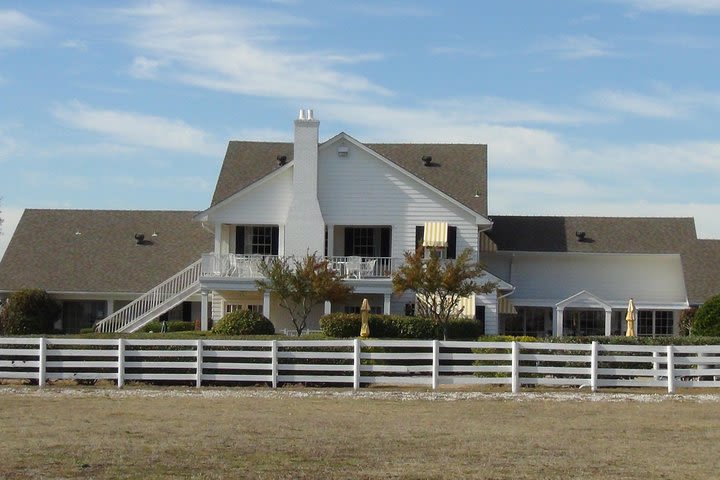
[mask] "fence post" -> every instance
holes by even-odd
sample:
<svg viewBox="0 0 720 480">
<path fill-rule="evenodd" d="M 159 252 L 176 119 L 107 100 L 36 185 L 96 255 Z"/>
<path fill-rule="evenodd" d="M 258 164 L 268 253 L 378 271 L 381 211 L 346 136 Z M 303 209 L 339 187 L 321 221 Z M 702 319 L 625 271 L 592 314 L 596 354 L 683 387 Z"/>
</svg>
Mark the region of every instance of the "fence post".
<svg viewBox="0 0 720 480">
<path fill-rule="evenodd" d="M 592 341 L 591 346 L 591 361 L 590 376 L 591 374 L 590 383 L 592 392 L 597 392 L 597 381 L 598 359 L 598 341 Z"/>
<path fill-rule="evenodd" d="M 40 337 L 39 340 L 38 363 L 38 384 L 39 388 L 43 388 L 46 382 L 46 341 L 45 337 Z"/>
<path fill-rule="evenodd" d="M 519 393 L 520 389 L 519 372 L 519 343 L 516 341 L 512 341 L 511 366 L 511 389 L 512 393 Z"/>
<path fill-rule="evenodd" d="M 674 351 L 672 345 L 667 345 L 667 370 L 668 394 L 674 394 L 675 392 L 674 364 Z"/>
<path fill-rule="evenodd" d="M 122 388 L 124 385 L 125 356 L 125 338 L 119 338 L 117 347 L 118 351 L 117 382 L 118 388 Z"/>
<path fill-rule="evenodd" d="M 439 378 L 439 340 L 432 340 L 432 379 L 431 381 L 432 385 L 432 389 L 435 390 L 438 388 Z"/>
<path fill-rule="evenodd" d="M 353 341 L 353 346 L 354 350 L 353 355 L 353 389 L 355 390 L 359 389 L 360 385 L 360 376 L 361 354 L 361 350 L 360 341 L 357 337 Z"/>
<path fill-rule="evenodd" d="M 654 374 L 653 378 L 656 382 L 657 381 L 661 378 L 660 377 L 658 373 L 660 364 L 659 359 L 660 356 L 658 351 L 653 351 L 653 368 Z"/>
<path fill-rule="evenodd" d="M 277 388 L 278 368 L 278 355 L 277 340 L 271 340 L 271 368 L 272 388 Z"/>
<path fill-rule="evenodd" d="M 196 387 L 201 387 L 202 380 L 203 364 L 203 340 L 198 338 L 196 349 L 197 358 L 196 369 Z"/>
</svg>

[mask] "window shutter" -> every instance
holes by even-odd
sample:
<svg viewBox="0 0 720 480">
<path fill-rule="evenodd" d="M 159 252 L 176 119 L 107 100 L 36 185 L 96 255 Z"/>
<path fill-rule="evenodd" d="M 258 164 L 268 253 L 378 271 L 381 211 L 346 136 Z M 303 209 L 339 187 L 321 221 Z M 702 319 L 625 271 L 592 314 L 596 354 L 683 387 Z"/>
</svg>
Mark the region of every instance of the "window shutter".
<svg viewBox="0 0 720 480">
<path fill-rule="evenodd" d="M 345 256 L 349 256 L 353 255 L 353 229 L 349 227 L 345 227 L 345 239 L 344 252 Z"/>
<path fill-rule="evenodd" d="M 475 316 L 475 320 L 482 326 L 481 335 L 485 335 L 485 306 L 476 306 Z"/>
<path fill-rule="evenodd" d="M 447 253 L 446 258 L 451 259 L 455 259 L 456 257 L 457 231 L 457 227 L 453 226 L 448 226 L 448 237 L 447 242 L 448 240 Z"/>
<path fill-rule="evenodd" d="M 390 257 L 391 253 L 390 254 L 391 247 L 390 243 L 391 237 L 391 228 L 381 228 L 380 235 L 381 239 L 380 252 L 380 257 Z"/>
<path fill-rule="evenodd" d="M 279 226 L 273 226 L 271 232 L 271 255 L 278 255 L 279 253 Z"/>
<path fill-rule="evenodd" d="M 415 229 L 416 244 L 415 247 L 416 249 L 422 246 L 424 237 L 424 226 L 416 226 Z"/>
<path fill-rule="evenodd" d="M 235 253 L 238 254 L 245 254 L 245 226 L 236 226 Z"/>
</svg>

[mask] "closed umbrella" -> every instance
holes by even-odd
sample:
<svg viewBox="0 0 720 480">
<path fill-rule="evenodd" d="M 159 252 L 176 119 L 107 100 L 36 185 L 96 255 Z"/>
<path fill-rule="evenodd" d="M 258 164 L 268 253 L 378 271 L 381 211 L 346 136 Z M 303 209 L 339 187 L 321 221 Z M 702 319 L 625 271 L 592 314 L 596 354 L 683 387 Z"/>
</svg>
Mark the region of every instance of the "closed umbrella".
<svg viewBox="0 0 720 480">
<path fill-rule="evenodd" d="M 634 302 L 632 298 L 630 298 L 627 310 L 626 319 L 627 324 L 626 337 L 632 337 L 636 336 L 635 332 L 635 328 L 636 308 Z"/>
<path fill-rule="evenodd" d="M 369 321 L 369 315 L 370 307 L 367 298 L 364 298 L 362 302 L 361 311 L 361 322 L 362 322 L 360 334 L 361 338 L 367 338 L 370 336 Z"/>
</svg>

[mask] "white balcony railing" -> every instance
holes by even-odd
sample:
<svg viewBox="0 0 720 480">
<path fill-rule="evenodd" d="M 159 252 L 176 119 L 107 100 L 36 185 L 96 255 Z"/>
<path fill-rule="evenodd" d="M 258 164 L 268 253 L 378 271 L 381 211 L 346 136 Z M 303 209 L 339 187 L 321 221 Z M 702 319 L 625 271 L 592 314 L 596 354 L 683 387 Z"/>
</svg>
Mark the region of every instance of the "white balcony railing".
<svg viewBox="0 0 720 480">
<path fill-rule="evenodd" d="M 263 261 L 269 261 L 277 256 L 269 255 L 245 255 L 208 253 L 202 256 L 201 277 L 216 277 L 250 279 L 261 278 L 260 265 Z M 389 279 L 401 259 L 385 257 L 326 256 L 331 268 L 339 272 L 342 277 L 349 280 L 368 279 Z"/>
</svg>

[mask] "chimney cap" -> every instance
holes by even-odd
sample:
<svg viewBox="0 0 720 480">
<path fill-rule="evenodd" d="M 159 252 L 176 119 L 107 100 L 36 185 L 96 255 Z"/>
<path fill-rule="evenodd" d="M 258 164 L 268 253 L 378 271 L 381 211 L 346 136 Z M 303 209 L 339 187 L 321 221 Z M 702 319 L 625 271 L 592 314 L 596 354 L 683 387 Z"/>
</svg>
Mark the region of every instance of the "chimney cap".
<svg viewBox="0 0 720 480">
<path fill-rule="evenodd" d="M 314 113 L 313 109 L 300 109 L 298 117 L 298 120 L 305 121 L 314 121 Z"/>
</svg>

